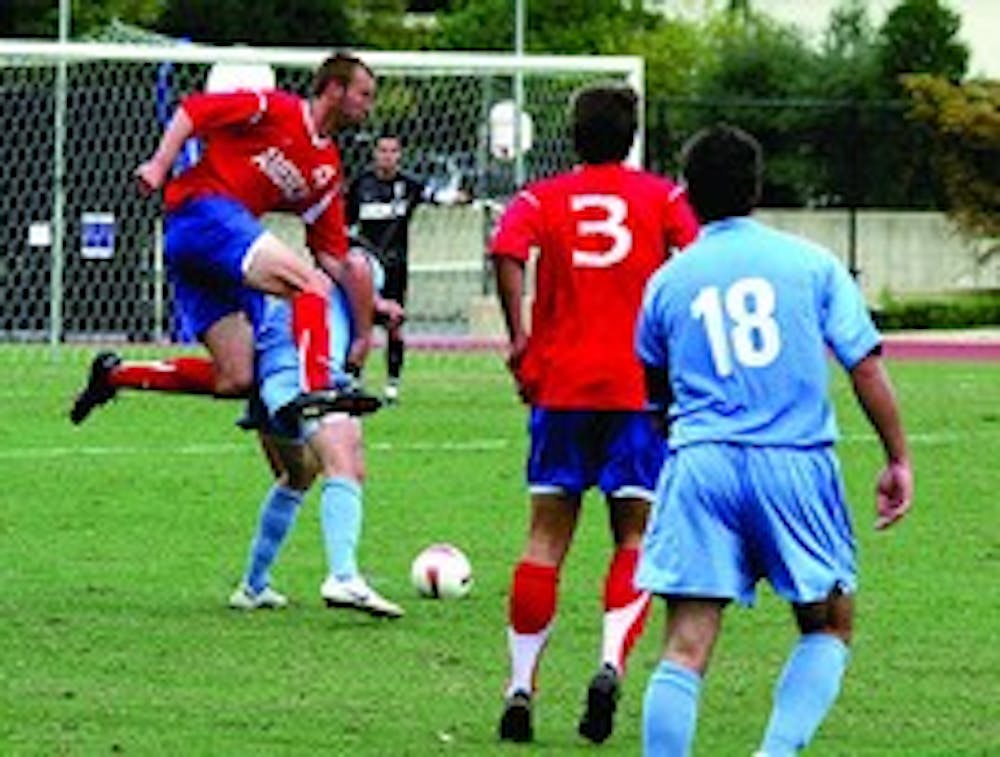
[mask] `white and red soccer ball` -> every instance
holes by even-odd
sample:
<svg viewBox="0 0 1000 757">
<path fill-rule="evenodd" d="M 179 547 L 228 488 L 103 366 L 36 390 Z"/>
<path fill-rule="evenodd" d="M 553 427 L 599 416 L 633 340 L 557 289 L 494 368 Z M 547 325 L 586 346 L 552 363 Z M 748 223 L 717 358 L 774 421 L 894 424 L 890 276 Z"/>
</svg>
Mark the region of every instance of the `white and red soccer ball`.
<svg viewBox="0 0 1000 757">
<path fill-rule="evenodd" d="M 452 544 L 438 543 L 429 546 L 417 555 L 411 566 L 411 581 L 415 589 L 421 596 L 438 599 L 458 599 L 466 596 L 472 588 L 473 581 L 471 565 L 465 554 Z"/>
</svg>

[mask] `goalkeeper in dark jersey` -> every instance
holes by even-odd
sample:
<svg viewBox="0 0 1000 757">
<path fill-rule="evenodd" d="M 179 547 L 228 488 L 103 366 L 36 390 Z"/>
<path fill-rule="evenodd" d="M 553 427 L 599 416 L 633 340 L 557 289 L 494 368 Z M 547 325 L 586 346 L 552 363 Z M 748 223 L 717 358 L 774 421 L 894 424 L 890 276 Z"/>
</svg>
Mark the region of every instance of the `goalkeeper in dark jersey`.
<svg viewBox="0 0 1000 757">
<path fill-rule="evenodd" d="M 409 224 L 415 209 L 422 201 L 449 205 L 469 202 L 468 193 L 456 187 L 437 188 L 400 169 L 402 146 L 400 138 L 393 133 L 384 133 L 375 140 L 372 165 L 351 183 L 347 197 L 347 217 L 353 231 L 379 260 L 385 270 L 385 283 L 382 289 L 382 296 L 405 306 L 408 283 L 408 250 Z M 381 323 L 387 333 L 387 381 L 384 394 L 387 402 L 397 402 L 405 348 L 401 324 Z"/>
</svg>

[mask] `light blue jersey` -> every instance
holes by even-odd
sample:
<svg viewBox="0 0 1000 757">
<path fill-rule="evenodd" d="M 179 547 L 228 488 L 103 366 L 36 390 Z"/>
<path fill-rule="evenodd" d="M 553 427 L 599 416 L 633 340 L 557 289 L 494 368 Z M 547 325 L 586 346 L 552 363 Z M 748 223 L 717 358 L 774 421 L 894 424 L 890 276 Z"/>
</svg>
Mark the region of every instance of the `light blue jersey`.
<svg viewBox="0 0 1000 757">
<path fill-rule="evenodd" d="M 848 370 L 881 343 L 861 294 L 847 272 L 831 253 L 801 238 L 774 230 L 750 218 L 732 218 L 706 225 L 696 241 L 657 272 L 647 284 L 637 330 L 637 351 L 644 364 L 669 371 L 672 393 L 670 442 L 672 449 L 703 441 L 803 447 L 832 444 L 838 433 L 829 397 L 826 346 Z"/>
<path fill-rule="evenodd" d="M 853 592 L 857 585 L 854 538 L 838 464 L 832 446 L 838 432 L 828 392 L 827 348 L 848 370 L 878 346 L 880 340 L 856 285 L 832 254 L 804 240 L 771 229 L 749 218 L 734 218 L 707 225 L 697 241 L 655 274 L 647 286 L 637 332 L 637 348 L 643 363 L 668 372 L 673 399 L 670 409 L 670 445 L 674 452 L 662 471 L 635 584 L 656 594 L 725 598 L 752 604 L 758 580 L 766 577 L 779 594 L 793 603 L 817 602 L 836 590 Z"/>
</svg>

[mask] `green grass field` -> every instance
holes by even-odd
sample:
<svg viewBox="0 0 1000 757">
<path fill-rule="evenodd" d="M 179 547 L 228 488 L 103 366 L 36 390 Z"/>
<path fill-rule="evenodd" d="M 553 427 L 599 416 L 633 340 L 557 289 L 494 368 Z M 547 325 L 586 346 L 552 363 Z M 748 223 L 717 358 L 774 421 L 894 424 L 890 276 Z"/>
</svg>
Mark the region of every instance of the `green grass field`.
<svg viewBox="0 0 1000 757">
<path fill-rule="evenodd" d="M 0 391 L 0 638 L 2 678 L 1 754 L 291 755 L 576 754 L 591 749 L 574 734 L 585 688 L 597 661 L 601 581 L 608 543 L 602 503 L 591 498 L 564 573 L 557 626 L 541 668 L 534 747 L 501 747 L 494 736 L 506 671 L 505 602 L 509 574 L 525 533 L 524 417 L 497 354 L 412 353 L 403 402 L 367 422 L 368 478 L 362 566 L 382 593 L 405 604 L 408 616 L 395 624 L 322 608 L 317 593 L 324 571 L 314 491 L 275 570 L 276 585 L 294 600 L 288 611 L 247 615 L 225 610 L 225 600 L 239 578 L 258 503 L 269 481 L 252 438 L 232 427 L 237 403 L 130 393 L 77 429 L 64 420 L 67 403 L 84 371 L 88 354 L 69 350 L 57 356 L 22 348 L 0 353 L 6 376 Z M 998 586 L 1000 582 L 1000 364 L 893 363 L 892 369 L 911 436 L 917 481 L 916 509 L 898 529 L 875 534 L 871 490 L 881 454 L 841 379 L 834 384 L 844 438 L 840 447 L 859 535 L 862 582 L 853 659 L 840 700 L 809 751 L 817 755 L 983 755 L 1000 753 L 1000 663 Z M 732 609 L 703 696 L 696 755 L 750 755 L 768 714 L 771 685 L 795 636 L 788 612 L 766 590 L 754 611 Z M 450 603 L 416 599 L 408 583 L 409 562 L 424 545 L 439 540 L 453 541 L 471 556 L 477 583 L 469 599 Z M 616 732 L 601 754 L 638 754 L 642 692 L 658 654 L 663 612 L 658 604 L 631 663 Z"/>
</svg>

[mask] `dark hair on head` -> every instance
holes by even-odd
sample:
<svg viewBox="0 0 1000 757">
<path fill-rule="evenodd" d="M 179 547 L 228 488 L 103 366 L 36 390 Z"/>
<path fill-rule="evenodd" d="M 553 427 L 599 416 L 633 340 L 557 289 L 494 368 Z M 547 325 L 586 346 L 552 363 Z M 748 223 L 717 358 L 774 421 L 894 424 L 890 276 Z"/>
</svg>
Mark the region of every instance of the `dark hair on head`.
<svg viewBox="0 0 1000 757">
<path fill-rule="evenodd" d="M 390 128 L 383 128 L 376 133 L 373 141 L 376 143 L 384 139 L 391 139 L 397 141 L 402 148 L 403 141 L 398 131 Z"/>
<path fill-rule="evenodd" d="M 630 87 L 612 84 L 592 86 L 579 91 L 572 100 L 572 131 L 575 150 L 584 163 L 597 164 L 623 161 L 630 152 L 638 126 L 638 94 Z"/>
<path fill-rule="evenodd" d="M 729 217 L 748 215 L 759 202 L 763 172 L 763 156 L 760 144 L 751 134 L 737 127 L 726 124 L 717 124 L 698 132 L 688 140 L 682 152 L 682 173 L 687 185 L 688 198 L 699 220 L 705 223 Z"/>
<path fill-rule="evenodd" d="M 352 80 L 356 69 L 360 67 L 374 77 L 374 71 L 358 57 L 350 53 L 338 51 L 325 59 L 314 73 L 311 90 L 313 96 L 319 96 L 331 81 L 336 81 L 346 88 Z"/>
</svg>

